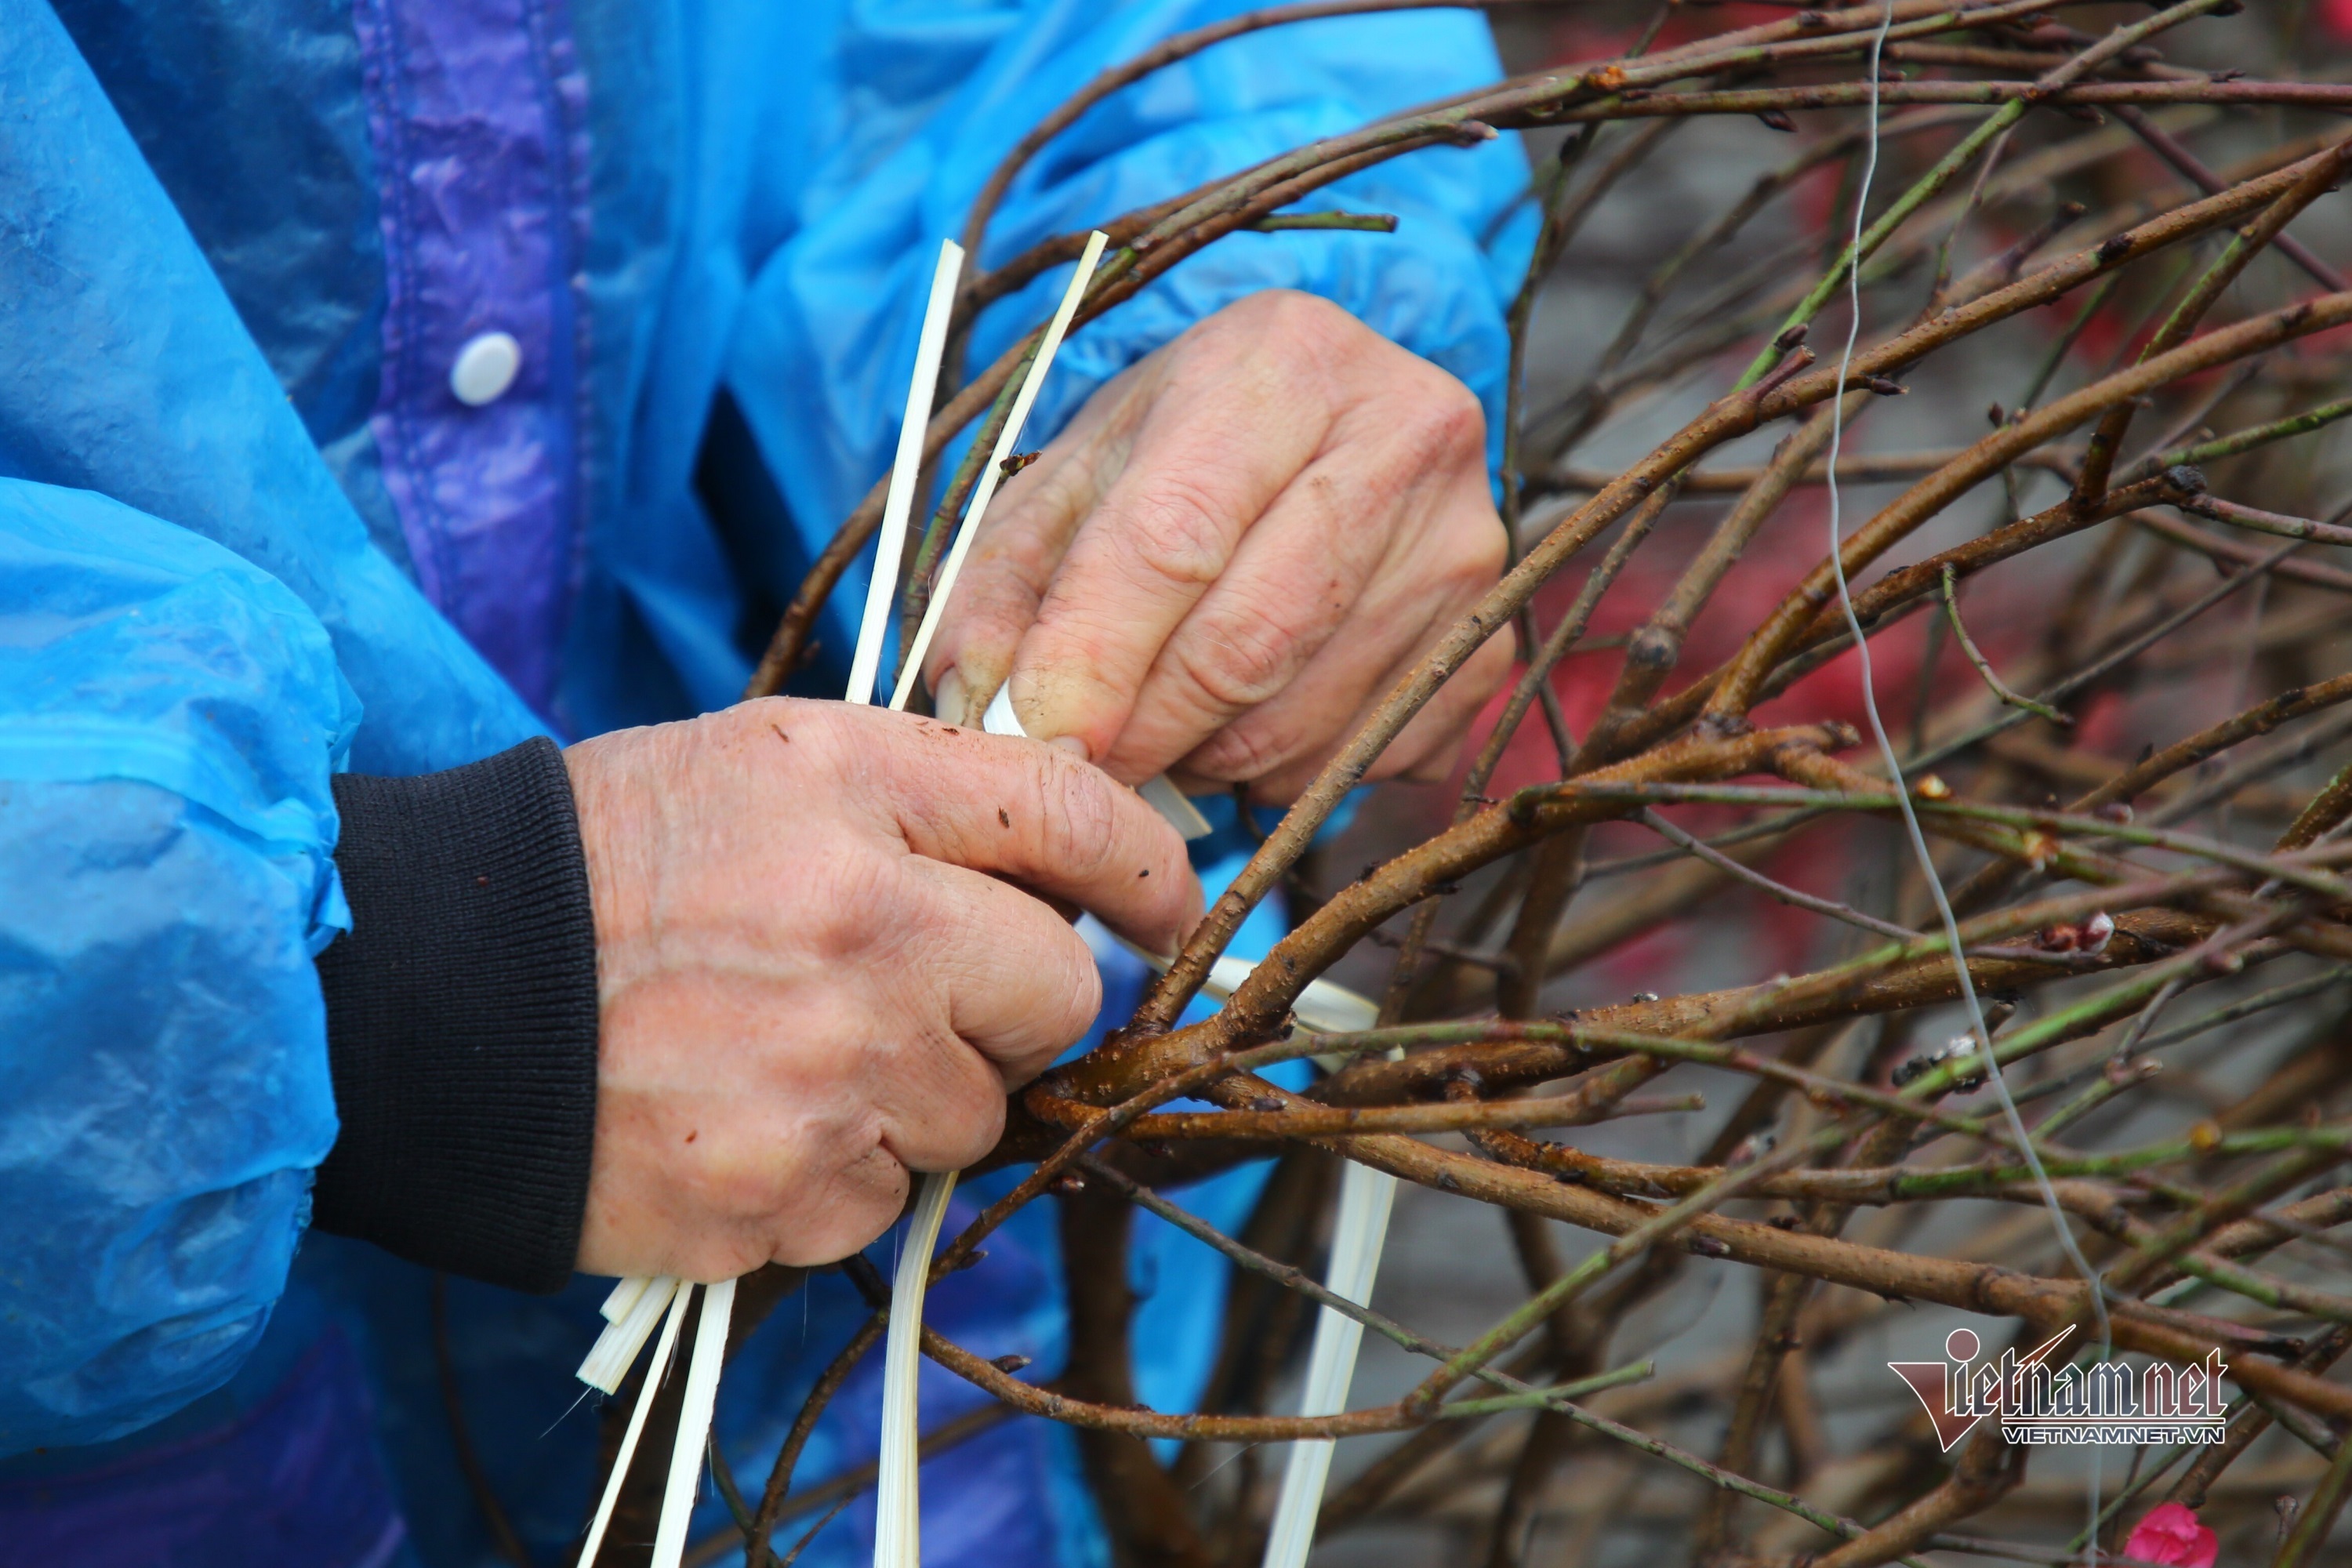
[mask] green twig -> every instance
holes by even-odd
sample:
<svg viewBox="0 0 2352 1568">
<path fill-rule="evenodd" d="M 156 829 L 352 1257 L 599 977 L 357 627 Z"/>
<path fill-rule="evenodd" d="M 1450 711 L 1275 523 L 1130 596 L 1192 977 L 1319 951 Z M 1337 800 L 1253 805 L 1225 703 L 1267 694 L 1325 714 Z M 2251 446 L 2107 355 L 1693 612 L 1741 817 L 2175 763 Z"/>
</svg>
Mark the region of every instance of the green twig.
<svg viewBox="0 0 2352 1568">
<path fill-rule="evenodd" d="M 1986 655 L 1980 650 L 1966 628 L 1957 601 L 1957 574 L 1953 565 L 1947 563 L 1941 573 L 1941 591 L 1951 630 L 1960 649 L 1993 694 L 2005 704 L 2034 714 L 2063 728 L 2074 727 L 2074 718 L 2054 708 L 2018 693 L 2001 680 Z"/>
<path fill-rule="evenodd" d="M 1395 233 L 1400 219 L 1392 214 L 1361 214 L 1333 211 L 1297 214 L 1272 214 L 1244 226 L 1257 232 L 1333 230 L 1361 232 Z"/>
</svg>

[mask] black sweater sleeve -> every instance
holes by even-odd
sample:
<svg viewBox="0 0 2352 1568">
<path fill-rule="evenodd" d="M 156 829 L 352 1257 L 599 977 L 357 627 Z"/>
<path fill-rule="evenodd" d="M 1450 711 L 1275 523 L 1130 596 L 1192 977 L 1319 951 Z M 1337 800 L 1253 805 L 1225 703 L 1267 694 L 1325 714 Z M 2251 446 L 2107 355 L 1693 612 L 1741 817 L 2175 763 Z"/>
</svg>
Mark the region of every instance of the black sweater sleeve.
<svg viewBox="0 0 2352 1568">
<path fill-rule="evenodd" d="M 406 779 L 342 774 L 332 781 L 342 828 L 336 856 L 353 924 L 319 957 L 341 1134 L 316 1178 L 312 1222 L 323 1230 L 366 1239 L 415 1263 L 525 1290 L 552 1292 L 571 1278 L 585 1205 L 596 1107 L 597 992 L 593 912 L 574 804 L 560 751 L 543 738 L 465 767 Z"/>
</svg>

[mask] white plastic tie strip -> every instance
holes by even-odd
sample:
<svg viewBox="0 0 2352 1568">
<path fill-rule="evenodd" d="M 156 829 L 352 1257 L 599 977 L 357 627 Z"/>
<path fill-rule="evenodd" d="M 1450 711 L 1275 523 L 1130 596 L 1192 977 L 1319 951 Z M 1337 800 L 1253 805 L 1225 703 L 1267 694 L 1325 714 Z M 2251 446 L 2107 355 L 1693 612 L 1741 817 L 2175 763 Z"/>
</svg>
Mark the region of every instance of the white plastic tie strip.
<svg viewBox="0 0 2352 1568">
<path fill-rule="evenodd" d="M 678 1441 L 673 1448 L 650 1568 L 680 1568 L 688 1533 L 730 1330 L 737 1281 L 730 1279 L 703 1287 L 702 1305 L 678 1420 Z"/>
<path fill-rule="evenodd" d="M 1393 1176 L 1351 1162 L 1344 1168 L 1327 1289 L 1368 1307 L 1382 1253 L 1397 1184 Z M 1306 1440 L 1292 1446 L 1267 1546 L 1265 1568 L 1302 1568 L 1312 1542 L 1335 1447 L 1331 1440 Z M 1318 1312 L 1301 1415 L 1336 1415 L 1345 1408 L 1362 1340 L 1362 1324 L 1327 1307 Z M 1352 1033 L 1376 1026 L 1379 1009 L 1370 999 L 1318 977 L 1304 987 L 1292 1008 L 1298 1021 L 1319 1033 Z M 1246 959 L 1224 954 L 1214 961 L 1202 991 L 1221 1004 L 1246 981 L 1256 966 Z M 1000 689 L 983 717 L 983 729 L 993 735 L 1024 735 L 1005 690 Z M 1119 939 L 1123 947 L 1163 973 L 1171 961 Z M 1153 781 L 1198 821 L 1200 816 L 1163 775 Z M 1140 794 L 1169 816 L 1148 784 Z M 888 1561 L 910 1568 L 919 1560 L 911 1556 Z M 1185 825 L 1171 816 L 1171 823 L 1185 833 Z M 877 1550 L 877 1568 L 886 1563 Z"/>
<path fill-rule="evenodd" d="M 622 1279 L 610 1293 L 600 1308 L 601 1314 L 607 1322 L 619 1321 L 653 1281 L 644 1276 Z"/>
<path fill-rule="evenodd" d="M 911 513 L 917 498 L 924 437 L 935 399 L 939 374 L 965 251 L 950 239 L 942 243 L 919 339 L 916 370 L 908 397 L 878 536 L 877 548 L 845 700 L 863 706 L 872 700 Z"/>
<path fill-rule="evenodd" d="M 1360 1306 L 1369 1306 L 1383 1248 L 1396 1187 L 1396 1177 L 1351 1162 L 1345 1165 L 1327 1289 Z M 1267 1568 L 1300 1568 L 1309 1552 L 1336 1445 L 1331 1439 L 1307 1439 L 1292 1444 L 1264 1560 Z M 1308 1416 L 1330 1415 L 1344 1411 L 1363 1335 L 1363 1324 L 1327 1306 L 1319 1308 L 1300 1414 Z"/>
<path fill-rule="evenodd" d="M 952 1172 L 925 1175 L 893 1283 L 886 1346 L 883 1424 L 878 1453 L 875 1561 L 878 1568 L 893 1564 L 920 1564 L 919 1469 L 919 1384 L 921 1357 L 921 1318 L 934 1250 L 957 1177 Z"/>
<path fill-rule="evenodd" d="M 921 667 L 988 507 L 1014 451 L 1026 419 L 1107 245 L 1108 236 L 1099 229 L 1091 233 L 1067 288 L 1049 323 L 975 487 L 961 527 L 940 570 L 927 611 L 911 647 L 907 652 L 889 707 L 903 710 L 920 676 Z"/>
</svg>

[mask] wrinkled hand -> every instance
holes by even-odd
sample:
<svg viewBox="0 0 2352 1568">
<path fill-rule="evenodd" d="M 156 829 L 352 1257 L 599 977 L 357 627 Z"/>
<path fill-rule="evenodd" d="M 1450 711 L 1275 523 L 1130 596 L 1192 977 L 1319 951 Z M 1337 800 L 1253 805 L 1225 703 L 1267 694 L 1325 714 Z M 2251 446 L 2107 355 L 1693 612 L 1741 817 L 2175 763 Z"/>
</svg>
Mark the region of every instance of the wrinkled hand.
<svg viewBox="0 0 2352 1568">
<path fill-rule="evenodd" d="M 1039 1071 L 1089 1027 L 1100 1002 L 1097 971 L 1081 938 L 1029 889 L 1079 904 L 1132 940 L 1169 952 L 1200 915 L 1200 892 L 1175 834 L 1137 796 L 1061 751 L 877 710 L 773 699 L 679 723 L 605 734 L 567 752 L 588 867 L 598 947 L 601 1034 L 595 1148 L 579 1267 L 588 1273 L 732 1278 L 770 1261 L 808 1265 L 845 1257 L 898 1217 L 913 1171 L 954 1170 L 986 1154 L 1001 1132 L 1005 1093 Z"/>
<path fill-rule="evenodd" d="M 1247 782 L 1261 801 L 1292 798 L 1420 656 L 1496 580 L 1506 554 L 1502 528 L 1490 500 L 1481 407 L 1461 383 L 1312 296 L 1271 290 L 1226 308 L 1103 387 L 1033 466 L 1006 483 L 982 525 L 925 669 L 943 719 L 971 723 L 1007 678 L 1015 711 L 1030 736 L 1059 742 L 1132 784 L 1166 770 L 1192 788 Z M 1507 638 L 1495 638 L 1402 731 L 1370 776 L 1443 776 L 1466 727 L 1510 667 Z"/>
</svg>

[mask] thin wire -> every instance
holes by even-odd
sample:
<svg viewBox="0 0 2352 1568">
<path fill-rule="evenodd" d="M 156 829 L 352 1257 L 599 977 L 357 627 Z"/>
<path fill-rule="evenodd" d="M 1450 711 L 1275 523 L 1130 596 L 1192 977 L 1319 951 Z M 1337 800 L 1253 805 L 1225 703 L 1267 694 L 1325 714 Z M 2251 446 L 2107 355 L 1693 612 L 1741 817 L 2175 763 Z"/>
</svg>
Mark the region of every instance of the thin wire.
<svg viewBox="0 0 2352 1568">
<path fill-rule="evenodd" d="M 1884 47 L 1894 19 L 1895 0 L 1885 0 L 1881 24 L 1871 47 L 1864 163 L 1853 210 L 1848 271 L 1849 322 L 1831 404 L 1832 424 L 1826 470 L 1831 560 L 1840 604 L 1859 659 L 1861 692 L 1871 731 L 1888 772 L 1911 847 L 1933 898 L 1953 960 L 1959 990 L 1984 1057 L 1986 1073 L 2052 1218 L 2060 1247 L 2087 1286 L 2089 1302 L 2098 1328 L 2103 1359 L 2112 1352 L 2112 1333 L 2100 1277 L 2082 1253 L 2005 1079 L 1968 965 L 1956 915 L 1934 862 L 1909 795 L 1898 758 L 1883 723 L 1875 699 L 1870 647 L 1854 609 L 1842 557 L 1843 526 L 1840 488 L 1836 477 L 1841 454 L 1845 384 L 1858 343 L 1862 310 L 1860 276 L 1864 217 L 1879 160 L 1880 71 Z M 2093 1527 L 2086 1563 L 2096 1564 L 2100 1477 L 2095 1465 L 2089 1491 Z"/>
</svg>

